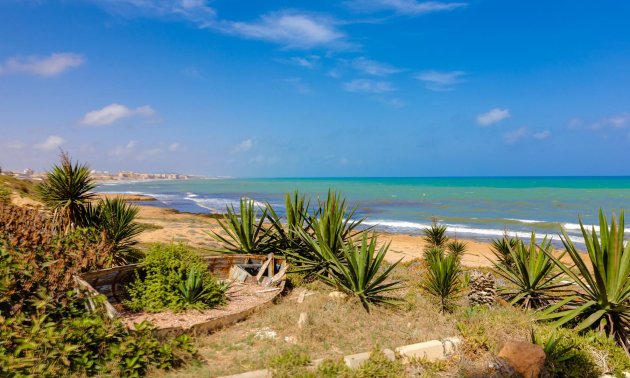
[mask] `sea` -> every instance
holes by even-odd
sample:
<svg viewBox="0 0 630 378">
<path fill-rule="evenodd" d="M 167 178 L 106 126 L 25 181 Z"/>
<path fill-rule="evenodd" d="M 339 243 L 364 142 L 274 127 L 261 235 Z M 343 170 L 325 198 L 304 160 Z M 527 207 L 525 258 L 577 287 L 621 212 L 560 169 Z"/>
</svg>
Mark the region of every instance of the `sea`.
<svg viewBox="0 0 630 378">
<path fill-rule="evenodd" d="M 575 243 L 583 245 L 579 223 L 579 218 L 587 226 L 598 224 L 598 209 L 603 209 L 608 217 L 630 207 L 630 177 L 462 177 L 458 178 L 239 178 L 111 182 L 101 184 L 97 190 L 101 192 L 147 194 L 158 200 L 141 204 L 169 208 L 185 212 L 200 213 L 224 213 L 227 206 L 235 204 L 243 197 L 251 198 L 261 206 L 268 201 L 282 215 L 284 208 L 284 194 L 297 190 L 311 197 L 315 203 L 318 197 L 323 199 L 329 190 L 339 192 L 348 199 L 351 206 L 359 205 L 355 217 L 365 217 L 364 225 L 373 226 L 380 231 L 413 234 L 420 234 L 434 219 L 447 226 L 450 236 L 486 241 L 501 237 L 506 234 L 528 239 L 533 231 L 539 240 L 547 235 L 556 245 L 560 243 L 560 232 L 562 227 Z"/>
</svg>

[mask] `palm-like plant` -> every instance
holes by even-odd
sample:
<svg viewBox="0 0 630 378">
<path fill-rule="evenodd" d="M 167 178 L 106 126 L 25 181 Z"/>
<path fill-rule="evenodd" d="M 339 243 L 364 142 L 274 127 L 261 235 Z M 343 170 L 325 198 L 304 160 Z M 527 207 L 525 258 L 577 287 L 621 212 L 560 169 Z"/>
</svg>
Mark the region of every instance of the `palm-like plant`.
<svg viewBox="0 0 630 378">
<path fill-rule="evenodd" d="M 447 251 L 448 249 L 449 253 L 454 254 L 460 257 L 464 254 L 467 248 L 467 244 L 464 242 L 456 240 L 453 240 L 447 243 Z"/>
<path fill-rule="evenodd" d="M 498 292 L 513 304 L 517 304 L 525 308 L 537 309 L 547 307 L 558 298 L 562 289 L 570 285 L 570 283 L 561 283 L 557 281 L 562 272 L 555 269 L 555 265 L 550 257 L 552 249 L 551 241 L 546 238 L 537 246 L 534 233 L 532 233 L 529 245 L 525 245 L 522 241 L 518 240 L 515 247 L 509 247 L 508 252 L 513 265 L 506 265 L 500 261 L 501 253 L 494 251 L 497 260 L 492 262 L 496 273 L 509 282 L 510 286 L 500 288 Z"/>
<path fill-rule="evenodd" d="M 491 250 L 495 256 L 498 262 L 506 266 L 512 266 L 514 263 L 511 256 L 510 250 L 516 248 L 516 247 L 520 239 L 510 237 L 506 234 L 502 239 L 496 239 L 491 242 Z"/>
<path fill-rule="evenodd" d="M 310 219 L 309 215 L 310 205 L 310 199 L 307 199 L 296 190 L 291 194 L 285 193 L 286 225 L 282 223 L 281 217 L 277 215 L 276 211 L 270 203 L 266 203 L 267 215 L 267 219 L 272 230 L 270 237 L 277 248 L 283 251 L 290 249 L 294 250 L 303 248 L 304 244 L 300 235 L 299 231 L 303 230 L 308 233 L 310 229 Z"/>
<path fill-rule="evenodd" d="M 446 235 L 447 227 L 443 225 L 438 224 L 437 219 L 433 218 L 432 225 L 423 230 L 424 237 L 423 237 L 427 245 L 426 249 L 437 247 L 442 249 L 446 247 L 449 240 L 448 236 Z"/>
<path fill-rule="evenodd" d="M 85 224 L 93 228 L 102 234 L 105 242 L 111 246 L 111 265 L 124 265 L 132 262 L 138 259 L 139 253 L 137 246 L 138 242 L 136 238 L 142 231 L 141 227 L 135 220 L 139 210 L 137 207 L 130 204 L 120 197 L 111 199 L 107 198 L 99 201 L 96 205 L 87 205 L 85 213 Z"/>
<path fill-rule="evenodd" d="M 399 261 L 380 271 L 390 244 L 384 245 L 376 252 L 377 244 L 376 234 L 369 237 L 366 232 L 362 237 L 360 245 L 356 245 L 352 242 L 343 243 L 343 260 L 332 254 L 330 258 L 332 263 L 328 274 L 320 274 L 319 277 L 325 282 L 350 295 L 356 296 L 368 313 L 370 304 L 394 304 L 398 301 L 386 293 L 402 288 L 400 281 L 394 281 L 386 282 L 388 277 Z"/>
<path fill-rule="evenodd" d="M 229 284 L 222 285 L 209 278 L 204 276 L 203 272 L 196 268 L 190 268 L 186 274 L 186 279 L 180 282 L 178 286 L 179 294 L 186 307 L 191 308 L 203 309 L 211 306 L 220 304 L 224 302 L 225 293 L 229 287 Z"/>
<path fill-rule="evenodd" d="M 462 289 L 460 278 L 461 274 L 460 259 L 454 254 L 446 254 L 440 253 L 427 260 L 428 273 L 422 283 L 422 287 L 429 293 L 439 299 L 442 313 L 444 313 L 452 308 L 452 302 L 458 296 Z"/>
<path fill-rule="evenodd" d="M 318 200 L 318 208 L 307 221 L 308 229 L 300 229 L 296 230 L 301 240 L 301 247 L 287 250 L 286 254 L 298 271 L 304 272 L 308 275 L 325 273 L 331 265 L 331 255 L 335 256 L 343 262 L 344 256 L 342 251 L 344 244 L 370 229 L 358 230 L 359 225 L 363 222 L 364 218 L 357 220 L 353 220 L 357 205 L 349 210 L 346 199 L 340 198 L 339 194 L 329 191 L 326 201 Z"/>
<path fill-rule="evenodd" d="M 580 220 L 580 225 L 590 263 L 584 259 L 563 228 L 562 233 L 562 242 L 575 267 L 567 266 L 549 252 L 545 252 L 562 271 L 580 287 L 574 295 L 552 306 L 543 314 L 542 319 L 555 319 L 554 325 L 559 326 L 572 322 L 577 322 L 574 330 L 579 331 L 590 329 L 598 330 L 613 338 L 628 352 L 630 345 L 630 244 L 624 241 L 624 212 L 620 212 L 618 224 L 613 215 L 610 227 L 604 214 L 600 209 L 599 216 L 599 238 L 594 226 L 589 233 Z"/>
<path fill-rule="evenodd" d="M 259 217 L 254 200 L 241 198 L 238 213 L 233 205 L 227 206 L 223 220 L 219 219 L 217 221 L 219 225 L 227 235 L 227 237 L 213 231 L 210 235 L 216 240 L 223 244 L 223 248 L 217 249 L 218 251 L 232 253 L 261 254 L 267 254 L 273 247 L 269 239 L 270 229 L 265 229 L 263 224 L 267 216 L 267 209 L 263 209 L 262 213 Z"/>
<path fill-rule="evenodd" d="M 62 152 L 60 158 L 60 165 L 54 165 L 51 171 L 47 173 L 46 179 L 37 188 L 38 193 L 42 201 L 47 208 L 53 212 L 55 218 L 66 225 L 71 224 L 78 225 L 84 216 L 86 204 L 95 197 L 92 191 L 96 185 L 91 177 L 89 167 L 86 165 L 77 163 L 73 164 L 70 157 L 66 152 Z"/>
</svg>

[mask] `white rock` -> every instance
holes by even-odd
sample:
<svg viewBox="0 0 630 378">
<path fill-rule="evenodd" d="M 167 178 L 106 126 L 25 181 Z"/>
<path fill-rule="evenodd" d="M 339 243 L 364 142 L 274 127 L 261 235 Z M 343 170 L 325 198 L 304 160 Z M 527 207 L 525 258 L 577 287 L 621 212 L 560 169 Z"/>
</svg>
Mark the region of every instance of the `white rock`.
<svg viewBox="0 0 630 378">
<path fill-rule="evenodd" d="M 268 327 L 264 327 L 256 331 L 255 335 L 255 339 L 256 338 L 263 340 L 270 339 L 275 339 L 277 336 L 277 332 Z"/>
<path fill-rule="evenodd" d="M 339 291 L 334 291 L 330 293 L 329 292 L 329 297 L 334 299 L 339 300 L 345 299 L 349 296 L 347 294 Z"/>
<path fill-rule="evenodd" d="M 298 322 L 297 324 L 299 329 L 303 329 L 306 325 L 308 321 L 308 314 L 305 312 L 301 312 L 299 316 Z"/>
</svg>

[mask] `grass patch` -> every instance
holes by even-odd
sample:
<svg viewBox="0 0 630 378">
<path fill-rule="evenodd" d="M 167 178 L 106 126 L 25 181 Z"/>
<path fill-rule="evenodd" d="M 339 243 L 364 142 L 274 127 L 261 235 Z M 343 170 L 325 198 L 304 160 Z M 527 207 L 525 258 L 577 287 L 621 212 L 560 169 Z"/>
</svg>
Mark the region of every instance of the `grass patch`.
<svg viewBox="0 0 630 378">
<path fill-rule="evenodd" d="M 0 188 L 14 192 L 24 197 L 27 197 L 36 200 L 38 200 L 36 189 L 36 187 L 40 184 L 36 181 L 28 179 L 22 179 L 10 176 L 0 175 Z"/>
</svg>

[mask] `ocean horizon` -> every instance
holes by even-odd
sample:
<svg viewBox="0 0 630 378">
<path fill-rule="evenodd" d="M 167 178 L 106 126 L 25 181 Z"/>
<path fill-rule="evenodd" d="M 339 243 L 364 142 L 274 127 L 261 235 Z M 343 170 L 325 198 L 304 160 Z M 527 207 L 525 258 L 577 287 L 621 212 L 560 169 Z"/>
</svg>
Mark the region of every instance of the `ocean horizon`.
<svg viewBox="0 0 630 378">
<path fill-rule="evenodd" d="M 548 234 L 558 244 L 560 240 L 558 235 L 562 227 L 575 243 L 583 244 L 578 217 L 587 225 L 597 224 L 598 211 L 601 207 L 608 216 L 623 209 L 630 209 L 630 176 L 550 176 L 520 177 L 401 177 L 319 178 L 222 178 L 183 180 L 166 180 L 101 183 L 97 190 L 101 192 L 145 194 L 155 197 L 157 201 L 142 204 L 195 213 L 224 213 L 226 206 L 237 204 L 240 198 L 245 197 L 255 200 L 262 206 L 265 202 L 271 203 L 280 214 L 284 213 L 283 194 L 297 190 L 312 197 L 314 202 L 318 196 L 324 196 L 329 189 L 343 194 L 352 206 L 358 205 L 356 217 L 367 217 L 364 224 L 386 232 L 418 234 L 435 219 L 448 227 L 450 234 L 461 238 L 485 241 L 501 237 L 506 234 L 527 239 L 534 230 L 539 239 Z"/>
</svg>

